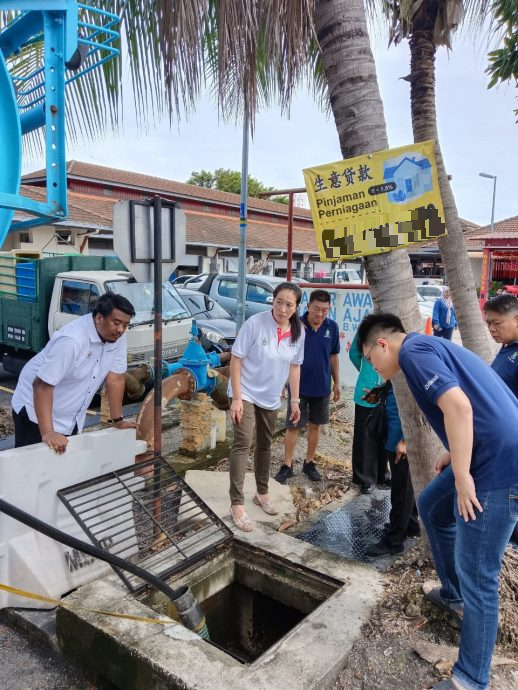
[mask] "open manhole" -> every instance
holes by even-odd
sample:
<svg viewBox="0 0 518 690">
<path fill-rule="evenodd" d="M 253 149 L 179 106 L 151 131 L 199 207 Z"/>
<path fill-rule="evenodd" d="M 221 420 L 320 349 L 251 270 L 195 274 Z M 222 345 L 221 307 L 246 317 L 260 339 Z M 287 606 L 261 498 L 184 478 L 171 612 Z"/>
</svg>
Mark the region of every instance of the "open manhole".
<svg viewBox="0 0 518 690">
<path fill-rule="evenodd" d="M 211 643 L 243 664 L 252 663 L 296 627 L 312 612 L 343 586 L 343 582 L 289 561 L 235 539 L 228 528 L 162 458 L 155 458 L 61 490 L 57 494 L 93 542 L 101 548 L 141 567 L 174 589 L 182 585 L 189 586 L 205 613 Z M 129 590 L 150 608 L 175 618 L 176 612 L 170 599 L 135 576 L 114 568 Z"/>
<path fill-rule="evenodd" d="M 205 614 L 212 643 L 243 664 L 253 662 L 304 620 L 306 616 L 323 603 L 343 585 L 342 581 L 292 563 L 256 547 L 234 540 L 231 545 L 201 565 L 192 568 L 168 582 L 174 587 L 181 582 L 189 585 Z M 154 610 L 175 617 L 175 611 L 161 592 L 151 591 L 141 599 Z"/>
</svg>

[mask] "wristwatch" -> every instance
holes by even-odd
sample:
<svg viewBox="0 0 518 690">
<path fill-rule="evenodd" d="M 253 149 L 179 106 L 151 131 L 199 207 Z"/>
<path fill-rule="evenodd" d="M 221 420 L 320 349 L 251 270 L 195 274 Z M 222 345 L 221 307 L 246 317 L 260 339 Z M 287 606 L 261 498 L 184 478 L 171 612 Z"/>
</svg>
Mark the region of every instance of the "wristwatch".
<svg viewBox="0 0 518 690">
<path fill-rule="evenodd" d="M 120 416 L 120 417 L 109 419 L 106 421 L 110 424 L 116 424 L 124 420 L 124 416 Z"/>
</svg>

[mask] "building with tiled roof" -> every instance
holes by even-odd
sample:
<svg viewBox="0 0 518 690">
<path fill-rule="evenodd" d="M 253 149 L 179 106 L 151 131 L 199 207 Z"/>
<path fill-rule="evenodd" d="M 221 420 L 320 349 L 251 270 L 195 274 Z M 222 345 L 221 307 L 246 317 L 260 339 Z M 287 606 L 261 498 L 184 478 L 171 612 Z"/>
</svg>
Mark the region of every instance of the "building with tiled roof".
<svg viewBox="0 0 518 690">
<path fill-rule="evenodd" d="M 187 253 L 193 260 L 184 270 L 206 270 L 211 257 L 222 251 L 219 260 L 222 268 L 228 268 L 235 263 L 239 241 L 239 222 L 240 196 L 234 194 L 128 171 L 71 160 L 67 165 L 67 175 L 69 195 L 69 217 L 66 223 L 58 223 L 56 227 L 82 225 L 88 218 L 98 224 L 97 233 L 92 231 L 88 242 L 90 254 L 112 251 L 112 207 L 119 200 L 142 200 L 159 193 L 163 198 L 177 202 L 185 213 L 187 221 Z M 288 225 L 288 206 L 277 202 L 248 197 L 247 255 L 272 262 L 272 270 L 282 270 L 286 265 Z M 293 248 L 294 262 L 318 263 L 318 252 L 310 212 L 307 208 L 293 207 Z M 41 194 L 46 182 L 45 170 L 40 170 L 24 176 L 23 181 L 25 188 L 32 188 Z"/>
<path fill-rule="evenodd" d="M 67 165 L 69 217 L 66 221 L 11 237 L 12 248 L 29 248 L 31 244 L 20 241 L 30 239 L 50 251 L 65 251 L 71 246 L 92 253 L 111 253 L 113 249 L 112 215 L 113 205 L 120 200 L 141 200 L 159 194 L 166 199 L 176 201 L 186 214 L 186 251 L 189 262 L 183 267 L 186 272 L 207 271 L 211 258 L 218 262 L 220 270 L 236 270 L 239 239 L 239 219 L 240 199 L 239 195 L 134 172 L 72 160 Z M 288 206 L 277 202 L 249 197 L 248 204 L 247 247 L 249 256 L 268 261 L 272 270 L 281 274 L 286 268 L 288 225 Z M 504 242 L 518 236 L 518 216 L 496 223 L 491 237 L 487 237 L 490 229 L 461 218 L 461 222 L 476 279 L 480 279 L 483 248 L 497 241 L 501 249 L 511 246 Z M 320 264 L 310 210 L 305 208 L 295 207 L 293 221 L 293 268 L 301 268 L 310 262 L 314 269 L 329 270 L 329 264 Z M 415 275 L 438 275 L 443 271 L 437 240 L 413 246 L 409 249 Z M 45 170 L 41 170 L 23 176 L 24 193 L 33 198 L 43 199 L 46 182 Z"/>
</svg>

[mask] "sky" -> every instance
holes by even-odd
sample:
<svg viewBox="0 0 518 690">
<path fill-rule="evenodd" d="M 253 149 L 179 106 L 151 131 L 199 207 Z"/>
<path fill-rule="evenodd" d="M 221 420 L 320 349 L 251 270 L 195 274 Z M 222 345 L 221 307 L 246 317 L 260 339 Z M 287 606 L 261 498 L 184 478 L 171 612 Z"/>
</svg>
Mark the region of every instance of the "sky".
<svg viewBox="0 0 518 690">
<path fill-rule="evenodd" d="M 493 180 L 480 178 L 479 171 L 497 176 L 495 222 L 518 214 L 518 190 L 516 170 L 518 159 L 518 130 L 513 109 L 518 107 L 518 89 L 506 85 L 487 90 L 486 51 L 461 35 L 455 41 L 452 53 L 440 48 L 437 57 L 437 110 L 440 143 L 448 173 L 453 176 L 452 183 L 459 214 L 464 219 L 483 225 L 490 224 L 493 187 Z M 128 107 L 121 133 L 116 137 L 110 134 L 95 142 L 69 144 L 66 158 L 153 175 L 183 182 L 193 170 L 224 168 L 241 169 L 242 126 L 220 122 L 214 102 L 206 95 L 188 120 L 171 125 L 166 120 L 139 133 Z M 301 89 L 294 99 L 289 118 L 273 108 L 260 113 L 257 118 L 254 138 L 250 145 L 249 172 L 266 185 L 281 188 L 304 187 L 302 169 L 340 160 L 341 156 L 334 121 L 320 111 L 307 90 Z M 391 148 L 413 143 L 410 115 L 409 84 L 400 78 L 410 73 L 407 41 L 396 47 L 386 48 L 386 39 L 375 36 L 372 41 Z M 25 173 L 45 166 L 42 158 L 23 162 Z"/>
</svg>

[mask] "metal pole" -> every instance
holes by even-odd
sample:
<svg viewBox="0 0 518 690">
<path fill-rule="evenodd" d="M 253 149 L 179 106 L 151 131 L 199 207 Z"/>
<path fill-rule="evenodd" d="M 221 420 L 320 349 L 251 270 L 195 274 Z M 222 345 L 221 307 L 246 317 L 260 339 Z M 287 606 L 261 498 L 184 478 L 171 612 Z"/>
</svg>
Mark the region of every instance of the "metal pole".
<svg viewBox="0 0 518 690">
<path fill-rule="evenodd" d="M 162 449 L 162 212 L 162 199 L 156 195 L 153 199 L 153 224 L 154 232 L 153 243 L 154 247 L 153 254 L 154 262 L 153 266 L 154 286 L 154 358 L 155 370 L 154 393 L 154 457 L 161 455 Z"/>
<path fill-rule="evenodd" d="M 287 281 L 291 281 L 292 277 L 292 268 L 293 246 L 293 226 L 294 204 L 294 193 L 290 191 L 289 195 L 288 216 L 288 227 L 287 250 L 287 273 L 286 275 Z"/>
<path fill-rule="evenodd" d="M 241 177 L 240 223 L 240 234 L 238 256 L 238 279 L 237 302 L 237 310 L 236 319 L 237 329 L 238 331 L 244 322 L 245 318 L 246 282 L 246 242 L 247 220 L 248 175 L 249 132 L 248 114 L 245 109 L 243 121 L 242 156 Z"/>
<path fill-rule="evenodd" d="M 491 226 L 490 230 L 493 234 L 494 226 L 495 203 L 496 195 L 496 184 L 497 178 L 498 177 L 494 176 L 493 181 L 493 194 L 492 205 Z"/>
</svg>

